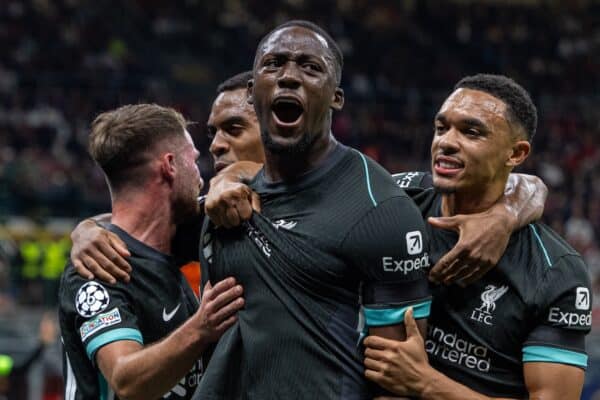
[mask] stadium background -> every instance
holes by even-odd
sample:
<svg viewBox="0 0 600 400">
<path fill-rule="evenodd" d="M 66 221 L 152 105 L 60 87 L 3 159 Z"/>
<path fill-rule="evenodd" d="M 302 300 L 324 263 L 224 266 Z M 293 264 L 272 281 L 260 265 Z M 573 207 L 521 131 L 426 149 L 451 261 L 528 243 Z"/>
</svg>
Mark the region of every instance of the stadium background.
<svg viewBox="0 0 600 400">
<path fill-rule="evenodd" d="M 109 210 L 109 195 L 101 172 L 92 163 L 85 150 L 89 123 L 98 112 L 126 103 L 148 101 L 173 106 L 198 124 L 190 129 L 202 154 L 202 172 L 206 181 L 213 172 L 204 128 L 217 83 L 234 74 L 251 68 L 255 46 L 266 31 L 288 19 L 309 19 L 326 28 L 338 41 L 346 57 L 342 85 L 346 95 L 345 109 L 335 115 L 334 133 L 341 142 L 360 148 L 391 171 L 428 170 L 429 145 L 432 133 L 432 117 L 455 82 L 464 75 L 480 72 L 502 73 L 511 76 L 531 91 L 541 116 L 533 155 L 521 170 L 542 177 L 550 189 L 544 219 L 586 257 L 597 298 L 600 299 L 600 142 L 600 1 L 494 0 L 490 1 L 286 0 L 160 1 L 6 0 L 0 1 L 0 243 L 0 353 L 11 353 L 18 364 L 37 343 L 37 325 L 44 309 L 55 309 L 57 280 L 67 258 L 70 244 L 68 234 L 78 219 Z M 29 399 L 60 399 L 60 356 L 57 342 L 30 368 L 21 386 L 29 388 Z M 600 385 L 600 307 L 595 307 L 595 332 L 589 339 L 590 364 L 584 398 L 591 398 Z"/>
</svg>

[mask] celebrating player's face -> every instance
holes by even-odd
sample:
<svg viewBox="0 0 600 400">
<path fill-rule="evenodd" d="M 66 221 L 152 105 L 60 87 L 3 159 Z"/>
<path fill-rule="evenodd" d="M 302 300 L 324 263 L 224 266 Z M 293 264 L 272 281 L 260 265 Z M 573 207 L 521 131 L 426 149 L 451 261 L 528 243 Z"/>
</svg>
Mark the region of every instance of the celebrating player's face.
<svg viewBox="0 0 600 400">
<path fill-rule="evenodd" d="M 253 108 L 247 101 L 247 89 L 241 88 L 235 90 L 227 91 L 220 93 L 213 104 L 207 125 L 212 141 L 209 149 L 214 161 L 214 168 L 217 173 L 229 165 L 238 161 L 251 161 L 264 164 L 264 152 L 260 136 L 260 131 L 257 118 Z"/>
<path fill-rule="evenodd" d="M 200 207 L 197 199 L 203 186 L 203 183 L 197 163 L 200 154 L 196 148 L 188 132 L 186 130 L 184 144 L 174 158 L 177 168 L 177 175 L 174 182 L 173 195 L 173 212 L 177 223 L 181 223 L 191 216 L 197 215 L 200 211 Z"/>
<path fill-rule="evenodd" d="M 431 148 L 433 180 L 436 187 L 444 192 L 479 193 L 485 187 L 491 184 L 499 184 L 503 186 L 511 167 L 506 163 L 512 152 L 511 128 L 506 117 L 507 106 L 503 101 L 482 91 L 461 88 L 452 93 L 445 101 L 435 119 L 434 137 Z"/>
<path fill-rule="evenodd" d="M 313 31 L 295 26 L 281 29 L 273 33 L 258 51 L 254 72 L 254 80 L 251 90 L 252 98 L 262 131 L 263 141 L 266 149 L 275 153 L 283 151 L 288 152 L 304 152 L 319 138 L 330 133 L 330 109 L 340 109 L 343 103 L 342 91 L 336 87 L 334 58 L 324 38 Z"/>
</svg>

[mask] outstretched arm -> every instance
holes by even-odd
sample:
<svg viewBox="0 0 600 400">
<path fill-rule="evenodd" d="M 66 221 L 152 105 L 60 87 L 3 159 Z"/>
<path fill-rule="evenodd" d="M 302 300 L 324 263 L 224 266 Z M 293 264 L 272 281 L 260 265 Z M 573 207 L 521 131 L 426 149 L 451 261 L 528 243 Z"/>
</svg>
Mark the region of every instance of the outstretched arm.
<svg viewBox="0 0 600 400">
<path fill-rule="evenodd" d="M 456 245 L 436 263 L 430 272 L 430 279 L 435 282 L 449 284 L 455 282 L 463 284 L 469 284 L 479 279 L 498 263 L 506 248 L 512 232 L 541 217 L 547 195 L 547 187 L 538 177 L 524 174 L 511 174 L 507 183 L 504 196 L 491 208 L 482 213 L 466 215 L 457 215 L 450 217 L 429 218 L 428 222 L 436 228 L 455 231 L 459 233 L 459 239 Z"/>
<path fill-rule="evenodd" d="M 91 279 L 95 278 L 113 284 L 118 280 L 129 282 L 130 264 L 125 260 L 130 254 L 124 242 L 115 234 L 98 225 L 98 222 L 110 222 L 111 214 L 102 214 L 95 217 L 86 219 L 79 223 L 71 235 L 72 244 L 71 259 L 77 273 L 84 278 Z"/>
</svg>

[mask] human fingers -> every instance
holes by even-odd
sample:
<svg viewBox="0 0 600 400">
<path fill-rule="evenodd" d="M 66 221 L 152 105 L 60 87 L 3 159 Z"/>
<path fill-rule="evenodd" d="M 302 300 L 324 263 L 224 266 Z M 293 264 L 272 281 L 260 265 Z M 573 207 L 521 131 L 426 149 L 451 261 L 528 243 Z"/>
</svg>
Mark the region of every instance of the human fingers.
<svg viewBox="0 0 600 400">
<path fill-rule="evenodd" d="M 428 223 L 434 227 L 439 229 L 450 230 L 458 232 L 459 231 L 459 227 L 462 221 L 462 217 L 458 215 L 450 217 L 430 217 L 427 219 Z"/>
<path fill-rule="evenodd" d="M 112 275 L 117 279 L 128 283 L 132 269 L 129 263 L 112 247 L 109 245 L 103 244 L 94 253 L 89 255 L 94 257 L 105 271 Z M 102 258 L 99 258 L 101 254 Z"/>
<path fill-rule="evenodd" d="M 245 302 L 243 298 L 236 298 L 220 308 L 213 308 L 216 310 L 213 314 L 211 319 L 213 320 L 215 325 L 219 324 L 223 321 L 234 315 L 241 309 L 244 307 Z"/>
<path fill-rule="evenodd" d="M 414 337 L 420 337 L 421 335 L 418 326 L 414 317 L 414 311 L 412 307 L 408 307 L 410 308 L 405 312 L 404 319 L 404 323 L 406 331 L 407 338 Z"/>
<path fill-rule="evenodd" d="M 363 342 L 363 346 L 376 350 L 384 350 L 389 348 L 393 346 L 396 342 L 396 341 L 389 339 L 384 338 L 379 336 L 371 335 L 366 338 Z"/>
<path fill-rule="evenodd" d="M 252 209 L 259 213 L 261 212 L 261 204 L 260 197 L 256 192 L 252 191 L 251 194 L 251 199 Z"/>
<path fill-rule="evenodd" d="M 86 279 L 90 280 L 94 278 L 94 276 L 84 265 L 81 259 L 77 258 L 72 260 L 73 265 L 75 270 L 78 274 Z"/>
<path fill-rule="evenodd" d="M 235 205 L 235 207 L 239 216 L 241 221 L 245 221 L 250 219 L 252 215 L 253 210 L 251 201 L 251 197 L 250 195 L 244 199 L 240 199 Z"/>
<path fill-rule="evenodd" d="M 215 298 L 222 293 L 226 291 L 235 285 L 236 281 L 233 277 L 229 277 L 218 282 L 213 286 L 209 280 L 206 284 L 203 291 L 202 302 L 209 301 Z"/>
<path fill-rule="evenodd" d="M 211 300 L 213 309 L 217 309 L 221 308 L 239 297 L 243 294 L 243 289 L 241 285 L 236 285 L 220 293 L 215 297 Z"/>
<path fill-rule="evenodd" d="M 464 249 L 457 244 L 457 245 L 439 259 L 429 273 L 429 278 L 432 282 L 437 283 L 441 283 L 444 279 L 449 273 L 454 265 L 458 262 L 464 253 Z"/>
<path fill-rule="evenodd" d="M 94 278 L 107 283 L 114 284 L 116 283 L 116 279 L 102 268 L 95 259 L 87 255 L 82 256 L 82 260 L 86 268 L 93 274 Z"/>
<path fill-rule="evenodd" d="M 117 235 L 111 232 L 108 233 L 109 240 L 111 245 L 115 250 L 122 258 L 127 257 L 131 256 L 131 255 L 124 241 L 120 239 Z"/>
<path fill-rule="evenodd" d="M 237 315 L 233 315 L 227 319 L 217 326 L 216 330 L 219 332 L 223 332 L 230 328 L 237 320 Z"/>
</svg>

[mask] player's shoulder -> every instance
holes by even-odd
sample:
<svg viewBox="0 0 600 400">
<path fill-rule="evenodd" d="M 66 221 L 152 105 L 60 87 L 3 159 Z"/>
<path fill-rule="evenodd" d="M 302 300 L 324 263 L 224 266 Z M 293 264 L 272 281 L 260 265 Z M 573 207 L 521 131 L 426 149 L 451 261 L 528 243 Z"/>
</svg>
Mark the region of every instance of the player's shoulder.
<svg viewBox="0 0 600 400">
<path fill-rule="evenodd" d="M 538 222 L 528 224 L 527 228 L 531 241 L 535 243 L 537 251 L 543 255 L 549 267 L 559 266 L 563 264 L 581 264 L 585 265 L 581 256 L 570 244 L 557 233 L 544 223 Z"/>
<path fill-rule="evenodd" d="M 367 193 L 371 203 L 376 206 L 376 205 L 393 197 L 408 197 L 406 193 L 396 183 L 389 172 L 374 160 L 357 150 L 352 149 L 352 154 L 354 165 L 353 172 L 355 183 L 355 187 L 364 189 L 356 192 L 362 192 Z"/>
<path fill-rule="evenodd" d="M 517 237 L 521 243 L 521 251 L 530 253 L 525 255 L 529 264 L 533 269 L 537 276 L 542 277 L 546 281 L 550 280 L 550 286 L 578 285 L 589 286 L 589 277 L 588 268 L 584 260 L 580 254 L 556 232 L 546 225 L 540 222 L 536 222 L 528 225 L 521 230 L 520 234 L 527 236 L 528 240 L 523 240 L 523 236 Z"/>
</svg>

